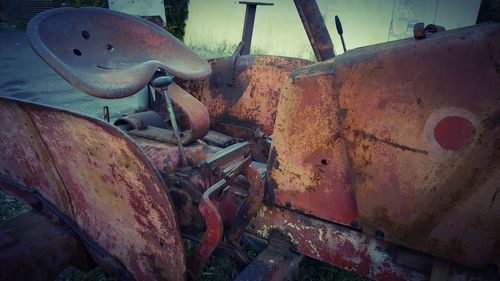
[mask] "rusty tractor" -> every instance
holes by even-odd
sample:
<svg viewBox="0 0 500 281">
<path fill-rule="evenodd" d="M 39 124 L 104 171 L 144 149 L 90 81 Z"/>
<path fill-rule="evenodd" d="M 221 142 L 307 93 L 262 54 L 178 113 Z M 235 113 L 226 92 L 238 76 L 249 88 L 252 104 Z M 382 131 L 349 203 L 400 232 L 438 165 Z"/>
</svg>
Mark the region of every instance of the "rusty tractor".
<svg viewBox="0 0 500 281">
<path fill-rule="evenodd" d="M 337 56 L 315 1 L 294 0 L 318 62 L 295 58 L 249 54 L 256 3 L 248 2 L 243 40 L 232 56 L 205 61 L 165 30 L 143 19 L 107 9 L 91 8 L 56 8 L 38 15 L 28 25 L 28 37 L 36 53 L 71 85 L 90 95 L 110 100 L 130 96 L 146 88 L 146 106 L 109 123 L 109 108 L 104 108 L 105 121 L 61 109 L 9 98 L 0 98 L 0 120 L 9 127 L 1 131 L 0 188 L 35 205 L 80 239 L 95 262 L 125 280 L 183 280 L 193 278 L 211 255 L 227 255 L 245 267 L 234 280 L 285 280 L 303 255 L 379 280 L 499 280 L 500 252 L 500 24 L 488 23 L 447 31 L 435 26 L 416 25 L 414 38 L 354 49 Z M 244 245 L 254 245 L 260 254 L 253 258 L 244 251 Z"/>
</svg>

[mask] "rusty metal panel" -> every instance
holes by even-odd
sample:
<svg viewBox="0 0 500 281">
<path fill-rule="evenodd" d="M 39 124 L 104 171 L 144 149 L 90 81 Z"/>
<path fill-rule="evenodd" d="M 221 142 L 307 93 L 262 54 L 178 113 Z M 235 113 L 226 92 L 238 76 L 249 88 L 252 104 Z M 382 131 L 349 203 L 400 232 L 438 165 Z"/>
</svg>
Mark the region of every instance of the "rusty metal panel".
<svg viewBox="0 0 500 281">
<path fill-rule="evenodd" d="M 376 280 L 391 281 L 410 281 L 429 280 L 435 260 L 433 257 L 373 238 L 367 236 L 351 228 L 308 216 L 284 208 L 268 205 L 262 207 L 255 218 L 251 222 L 251 232 L 256 235 L 267 239 L 275 232 L 283 234 L 292 245 L 294 250 L 310 257 L 324 261 L 347 270 L 353 271 Z M 485 280 L 478 273 L 471 270 L 455 264 L 450 264 L 447 272 L 448 280 L 474 281 Z"/>
<path fill-rule="evenodd" d="M 131 136 L 134 141 L 138 144 L 151 163 L 155 166 L 157 170 L 166 175 L 170 175 L 174 174 L 176 168 L 179 168 L 181 163 L 180 158 L 179 151 L 176 145 L 168 144 L 170 143 L 160 142 L 136 136 Z M 190 163 L 196 167 L 202 166 L 202 161 L 221 150 L 221 148 L 213 146 L 207 145 L 201 142 L 197 142 L 183 148 Z"/>
<path fill-rule="evenodd" d="M 210 75 L 211 69 L 207 62 L 199 57 L 180 41 L 160 27 L 144 19 L 108 9 L 96 8 L 57 8 L 45 12 L 38 15 L 31 20 L 27 28 L 28 37 L 35 52 L 57 72 L 72 85 L 85 93 L 102 98 L 120 98 L 134 94 L 147 85 L 157 70 L 161 69 L 173 75 L 186 79 L 202 79 Z"/>
<path fill-rule="evenodd" d="M 272 231 L 283 232 L 298 252 L 317 259 L 328 262 L 344 269 L 355 271 L 362 275 L 370 277 L 376 280 L 410 280 L 414 281 L 427 280 L 426 274 L 417 272 L 412 268 L 406 268 L 393 262 L 395 257 L 391 257 L 390 247 L 386 247 L 384 242 L 364 237 L 361 233 L 348 228 L 308 217 L 283 208 L 268 206 L 263 206 L 257 216 L 251 223 L 253 227 L 252 232 L 261 237 L 268 238 Z"/>
<path fill-rule="evenodd" d="M 339 204 L 334 192 L 354 192 L 359 216 L 357 226 L 367 234 L 382 237 L 386 240 L 424 253 L 470 266 L 482 268 L 489 263 L 500 265 L 500 202 L 498 198 L 500 175 L 499 149 L 500 133 L 500 100 L 498 94 L 500 87 L 500 24 L 485 24 L 434 34 L 425 39 L 417 41 L 409 39 L 357 49 L 337 57 L 332 61 L 304 68 L 291 74 L 280 101 L 273 140 L 274 154 L 272 161 L 271 180 L 277 203 L 283 206 L 295 208 L 319 217 L 346 224 L 348 217 L 338 213 Z M 347 173 L 345 185 L 333 182 L 315 190 L 314 195 L 307 194 L 307 188 L 320 179 L 336 178 L 340 170 Z M 336 167 L 330 172 L 321 172 L 320 155 L 338 155 L 333 161 L 325 162 Z M 295 194 L 295 200 L 285 201 L 281 198 L 292 198 Z"/>
<path fill-rule="evenodd" d="M 103 247 L 123 264 L 137 280 L 156 280 L 162 278 L 169 280 L 183 280 L 185 276 L 184 252 L 176 219 L 171 203 L 164 190 L 165 185 L 151 164 L 142 153 L 137 145 L 122 133 L 108 124 L 95 119 L 62 110 L 15 100 L 2 98 L 0 102 L 2 123 L 12 125 L 11 129 L 1 131 L 2 150 L 13 154 L 8 158 L 3 155 L 0 161 L 0 172 L 2 176 L 18 181 L 22 184 L 35 186 L 41 194 L 65 194 L 65 201 L 51 201 L 77 224 L 89 237 Z M 39 178 L 57 178 L 57 184 L 39 184 Z M 39 141 L 45 151 L 32 144 L 33 140 Z M 51 166 L 51 170 L 39 169 L 43 165 Z M 18 145 L 9 140 L 18 140 Z"/>
<path fill-rule="evenodd" d="M 219 58 L 209 60 L 213 72 L 209 79 L 200 81 L 175 81 L 204 104 L 208 109 L 212 122 L 225 122 L 243 126 L 247 126 L 255 130 L 260 128 L 266 135 L 272 134 L 277 105 L 282 85 L 285 79 L 292 70 L 310 63 L 309 61 L 301 59 L 270 56 L 242 56 L 238 58 L 235 67 L 236 80 L 233 85 L 231 80 L 233 68 L 231 58 Z"/>
<path fill-rule="evenodd" d="M 488 24 L 435 34 L 421 41 L 405 40 L 387 46 L 383 49 L 375 47 L 358 50 L 337 61 L 335 74 L 342 83 L 338 90 L 341 106 L 345 111 L 344 128 L 349 144 L 349 151 L 356 190 L 356 198 L 364 231 L 371 233 L 381 231 L 387 240 L 446 259 L 481 268 L 488 263 L 500 265 L 500 201 L 495 197 L 499 190 L 500 176 L 499 146 L 500 142 L 500 102 L 498 90 L 500 86 L 500 24 Z"/>
<path fill-rule="evenodd" d="M 0 146 L 2 150 L 0 161 L 0 174 L 5 177 L 17 182 L 34 187 L 37 191 L 42 192 L 47 199 L 59 207 L 60 211 L 69 217 L 73 217 L 73 211 L 70 202 L 69 196 L 64 188 L 64 184 L 60 178 L 48 152 L 33 123 L 29 114 L 21 109 L 17 103 L 3 100 L 1 100 L 0 121 L 1 119 L 3 124 L 8 124 L 9 129 L 0 131 Z M 8 190 L 12 193 L 16 193 L 16 195 L 26 199 L 22 194 L 16 192 L 16 190 Z"/>
<path fill-rule="evenodd" d="M 274 203 L 346 225 L 357 225 L 357 211 L 354 196 L 354 191 L 349 179 L 349 166 L 345 141 L 342 137 L 342 129 L 339 118 L 340 109 L 333 84 L 333 76 L 323 74 L 321 67 L 329 68 L 331 64 L 318 64 L 310 68 L 301 70 L 305 73 L 314 72 L 305 79 L 288 79 L 283 87 L 282 94 L 277 111 L 276 125 L 274 131 L 269 163 L 271 169 L 268 180 L 268 195 Z"/>
<path fill-rule="evenodd" d="M 206 107 L 190 94 L 174 83 L 169 85 L 168 90 L 172 104 L 176 107 L 178 116 L 182 116 L 181 128 L 182 132 L 181 137 L 181 141 L 183 145 L 191 143 L 205 136 L 209 130 L 210 124 L 210 118 Z M 146 126 L 141 118 L 144 113 L 136 113 L 116 120 L 119 121 L 124 121 L 133 125 L 134 129 L 128 132 L 129 134 L 160 141 L 175 144 L 177 143 L 173 130 L 165 130 L 163 124 L 159 126 L 149 125 Z M 167 112 L 167 108 L 162 108 L 160 112 Z M 120 124 L 116 122 L 114 124 Z M 169 118 L 168 116 L 163 116 Z M 163 122 L 160 117 L 161 122 Z"/>
</svg>

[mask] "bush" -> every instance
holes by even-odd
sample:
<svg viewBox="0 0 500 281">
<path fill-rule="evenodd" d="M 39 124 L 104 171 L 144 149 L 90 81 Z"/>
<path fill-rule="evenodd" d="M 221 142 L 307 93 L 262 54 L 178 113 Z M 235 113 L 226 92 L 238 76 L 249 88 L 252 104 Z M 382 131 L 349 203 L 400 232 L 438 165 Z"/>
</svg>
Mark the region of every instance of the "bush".
<svg viewBox="0 0 500 281">
<path fill-rule="evenodd" d="M 76 7 L 97 7 L 108 8 L 108 1 L 106 0 L 53 0 L 53 3 L 54 7 L 61 7 L 65 6 Z"/>
<path fill-rule="evenodd" d="M 185 22 L 188 16 L 188 8 L 189 0 L 164 0 L 166 21 L 167 23 L 167 31 L 176 36 L 179 40 L 183 40 L 185 32 L 185 26 L 186 26 Z"/>
</svg>

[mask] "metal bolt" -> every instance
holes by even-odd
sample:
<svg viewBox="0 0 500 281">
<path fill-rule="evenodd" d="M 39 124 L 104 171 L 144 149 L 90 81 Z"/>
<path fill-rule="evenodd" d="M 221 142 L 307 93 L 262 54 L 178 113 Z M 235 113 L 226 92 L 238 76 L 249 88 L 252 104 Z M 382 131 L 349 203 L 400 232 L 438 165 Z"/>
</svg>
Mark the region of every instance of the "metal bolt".
<svg viewBox="0 0 500 281">
<path fill-rule="evenodd" d="M 383 231 L 381 230 L 376 230 L 375 232 L 375 236 L 378 240 L 379 239 L 383 240 L 385 236 Z"/>
<path fill-rule="evenodd" d="M 217 176 L 220 174 L 220 168 L 218 167 L 214 167 L 212 170 L 212 175 Z"/>
</svg>

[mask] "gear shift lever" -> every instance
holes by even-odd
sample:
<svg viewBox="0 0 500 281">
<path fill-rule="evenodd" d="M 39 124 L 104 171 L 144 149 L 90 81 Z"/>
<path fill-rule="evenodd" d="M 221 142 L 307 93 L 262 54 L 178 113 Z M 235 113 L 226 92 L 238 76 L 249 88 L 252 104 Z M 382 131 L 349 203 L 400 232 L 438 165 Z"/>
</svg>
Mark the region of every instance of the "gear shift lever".
<svg viewBox="0 0 500 281">
<path fill-rule="evenodd" d="M 154 79 L 149 83 L 154 87 L 161 88 L 167 107 L 167 109 L 174 134 L 177 144 L 181 159 L 182 166 L 185 167 L 188 165 L 186 157 L 184 152 L 183 147 L 180 136 L 179 128 L 178 128 L 173 108 L 172 104 L 171 99 L 168 92 L 168 87 L 172 82 L 174 77 L 166 75 Z"/>
</svg>

